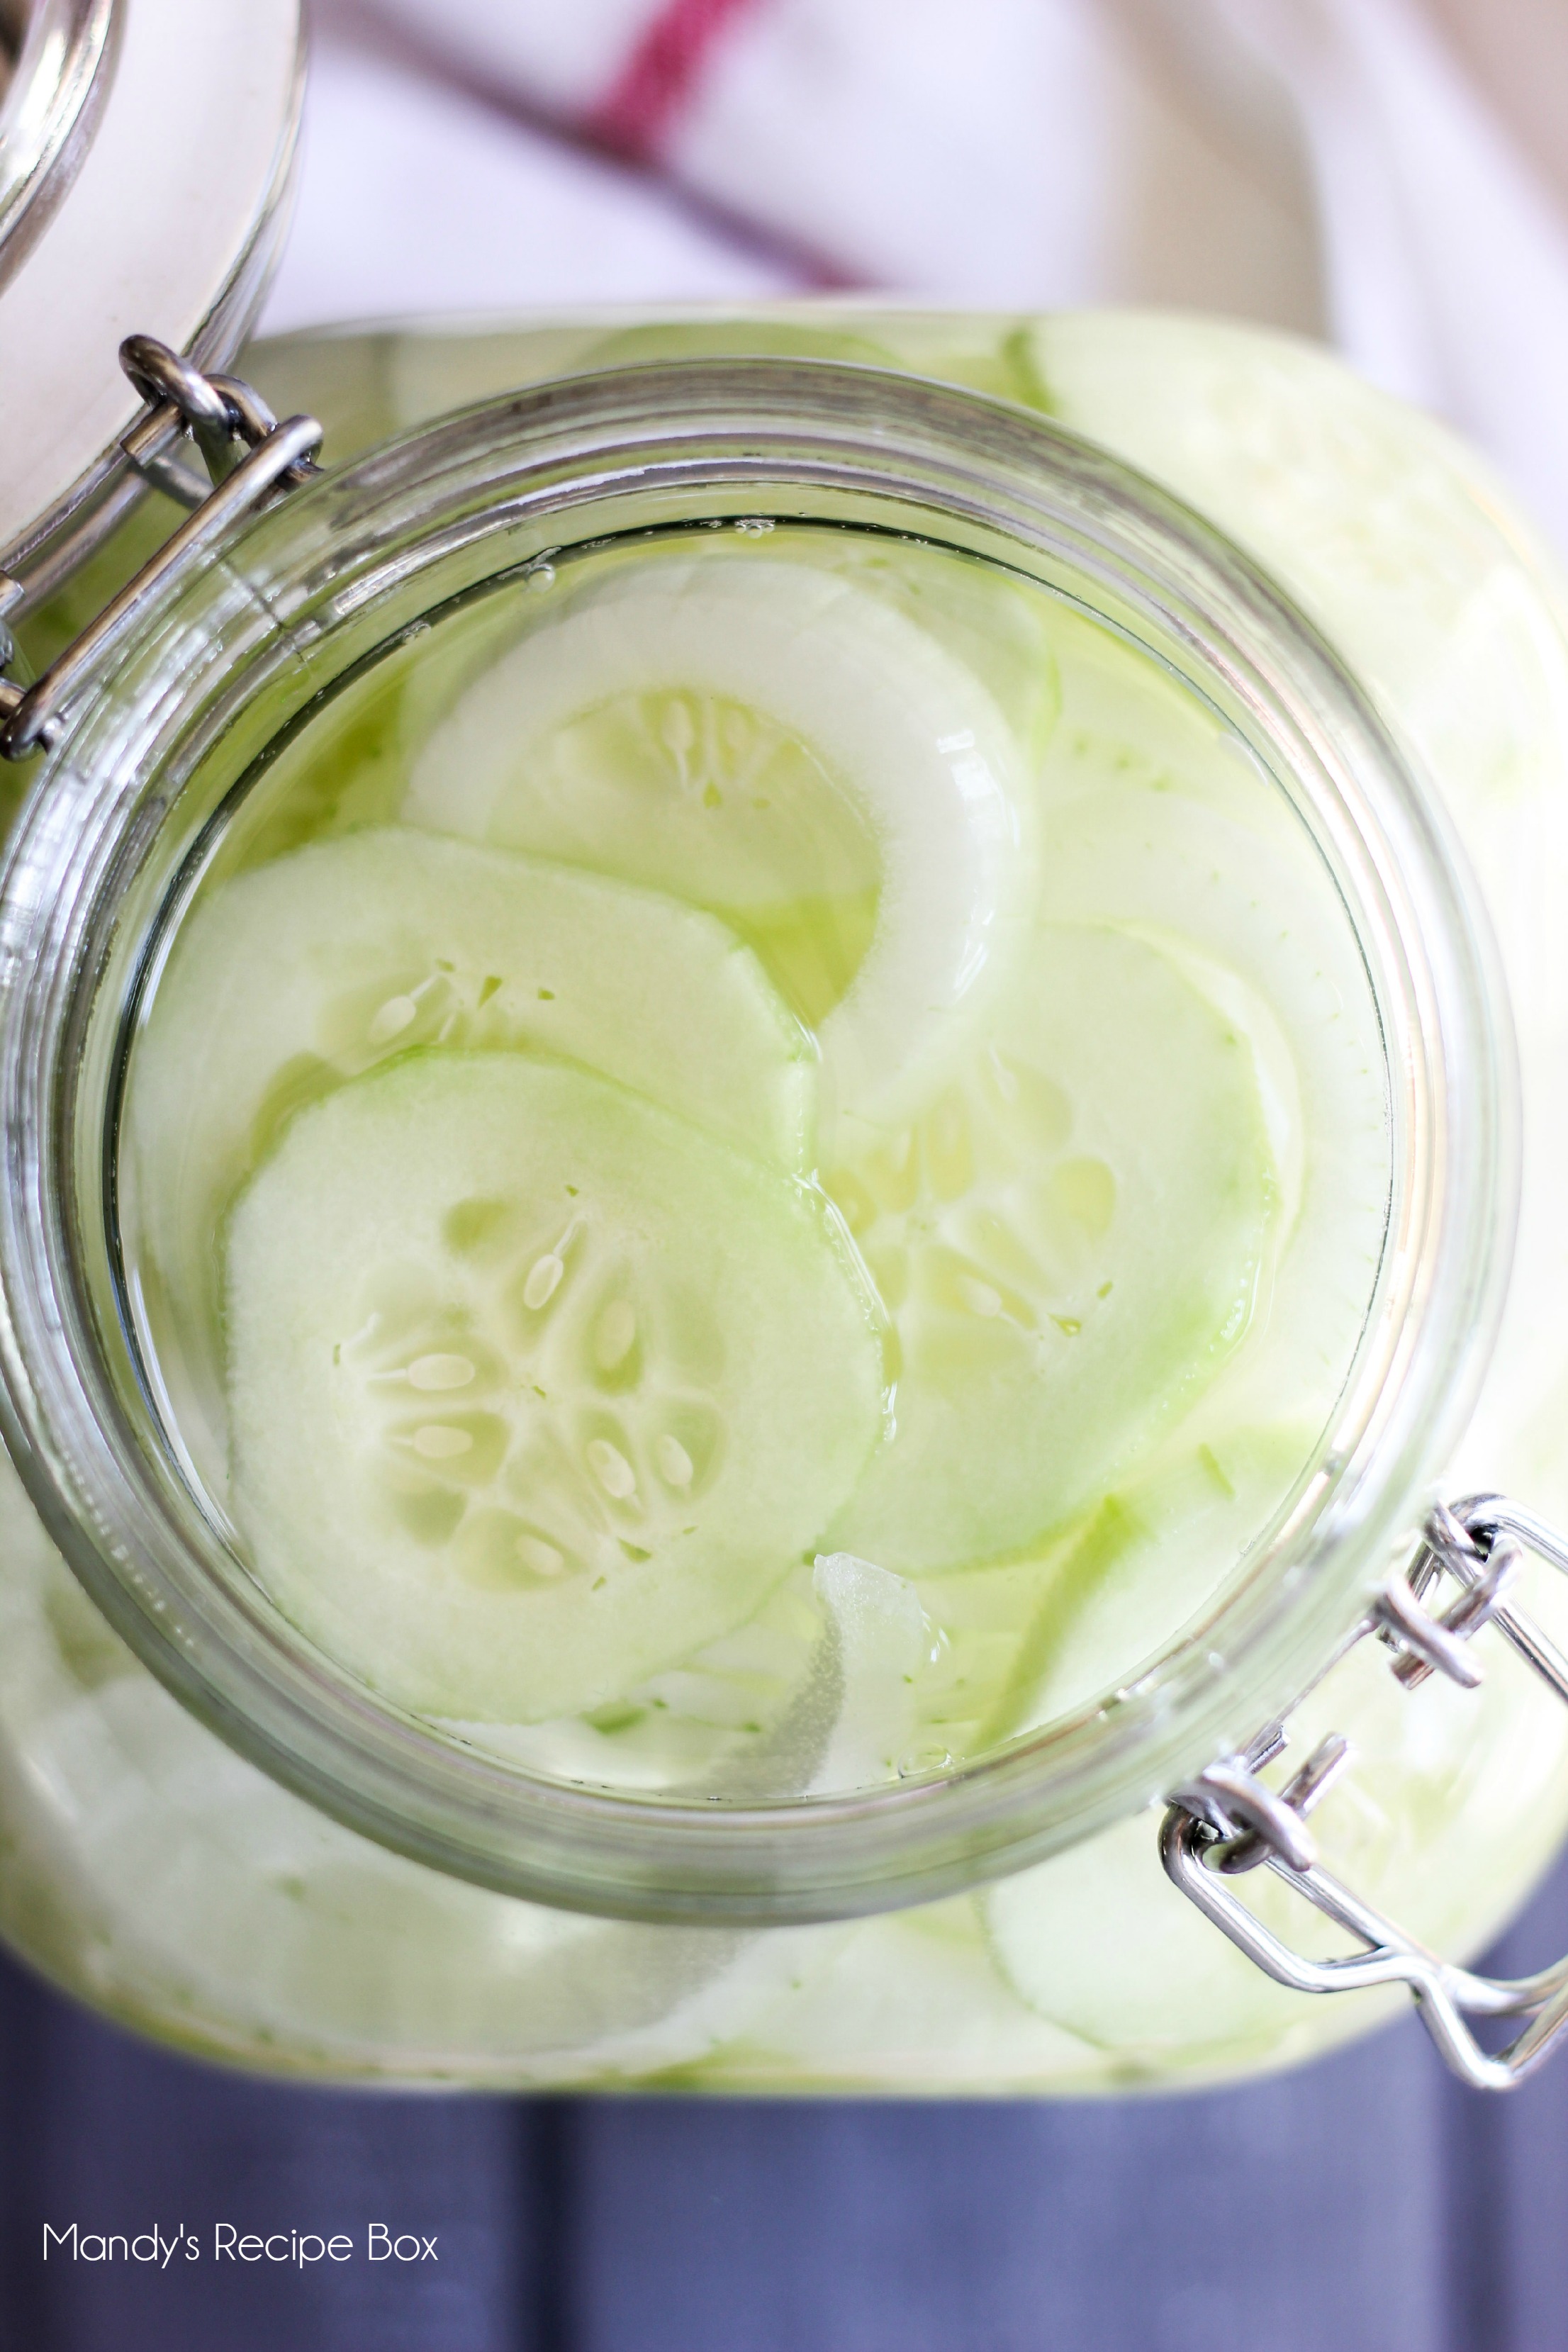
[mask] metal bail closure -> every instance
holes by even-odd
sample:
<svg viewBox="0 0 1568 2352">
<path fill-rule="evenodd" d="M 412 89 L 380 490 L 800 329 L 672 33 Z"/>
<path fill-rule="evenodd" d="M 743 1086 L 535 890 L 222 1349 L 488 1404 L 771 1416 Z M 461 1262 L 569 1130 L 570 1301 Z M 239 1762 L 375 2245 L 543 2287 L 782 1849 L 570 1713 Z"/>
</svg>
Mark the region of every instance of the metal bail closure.
<svg viewBox="0 0 1568 2352">
<path fill-rule="evenodd" d="M 150 336 L 133 335 L 121 344 L 121 366 L 148 404 L 148 412 L 123 438 L 124 454 L 149 482 L 194 511 L 148 562 L 31 687 L 0 675 L 0 757 L 16 761 L 57 740 L 66 709 L 92 658 L 124 636 L 163 582 L 269 498 L 304 483 L 321 469 L 312 461 L 324 436 L 321 423 L 302 414 L 279 423 L 254 388 L 234 376 L 204 373 L 189 361 Z M 178 462 L 176 447 L 188 433 L 208 468 L 206 481 Z M 0 617 L 21 593 L 15 583 L 0 578 Z M 10 660 L 12 644 L 0 618 L 0 674 Z"/>
<path fill-rule="evenodd" d="M 1475 2088 L 1509 2089 L 1536 2069 L 1568 2026 L 1568 1958 L 1535 1976 L 1513 1981 L 1486 1978 L 1442 1961 L 1320 1866 L 1306 1816 L 1351 1760 L 1350 1744 L 1337 1734 L 1327 1738 L 1281 1791 L 1268 1787 L 1258 1775 L 1288 1744 L 1284 1725 L 1268 1725 L 1241 1755 L 1220 1759 L 1173 1797 L 1161 1829 L 1161 1858 L 1170 1878 L 1254 1963 L 1281 1984 L 1301 1992 L 1331 1993 L 1402 1981 L 1409 1987 L 1424 2022 L 1449 2067 Z M 1419 1549 L 1405 1572 L 1396 1575 L 1325 1671 L 1371 1633 L 1396 1651 L 1393 1672 L 1407 1690 L 1438 1671 L 1468 1689 L 1479 1685 L 1483 1675 L 1465 1644 L 1489 1621 L 1568 1705 L 1568 1659 L 1506 1598 L 1528 1549 L 1568 1574 L 1568 1541 L 1500 1496 L 1479 1496 L 1430 1513 Z M 1265 1864 L 1365 1948 L 1358 1954 L 1320 1961 L 1303 1957 L 1261 1924 L 1225 1883 L 1226 1877 Z M 1480 2047 L 1468 2018 L 1523 2018 L 1523 2029 L 1495 2056 Z M 1422 1597 L 1446 1574 L 1461 1585 L 1460 1594 L 1440 1617 L 1430 1612 Z"/>
</svg>

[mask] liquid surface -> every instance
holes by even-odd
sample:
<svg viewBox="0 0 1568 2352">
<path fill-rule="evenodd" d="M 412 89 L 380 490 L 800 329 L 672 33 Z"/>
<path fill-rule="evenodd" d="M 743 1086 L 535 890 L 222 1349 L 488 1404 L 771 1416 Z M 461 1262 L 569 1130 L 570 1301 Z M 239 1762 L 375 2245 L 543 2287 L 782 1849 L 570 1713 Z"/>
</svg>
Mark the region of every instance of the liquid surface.
<svg viewBox="0 0 1568 2352">
<path fill-rule="evenodd" d="M 608 1786 L 793 1796 L 944 1769 L 1128 1679 L 1235 1571 L 1302 1473 L 1346 1371 L 1375 1275 L 1388 1177 L 1376 1032 L 1328 882 L 1285 801 L 1207 708 L 1142 654 L 1045 592 L 960 556 L 830 531 L 742 525 L 561 561 L 449 619 L 342 695 L 273 761 L 184 901 L 131 1062 L 125 1190 L 143 1337 L 190 1463 L 284 1613 L 382 1696 L 537 1769 Z"/>
</svg>

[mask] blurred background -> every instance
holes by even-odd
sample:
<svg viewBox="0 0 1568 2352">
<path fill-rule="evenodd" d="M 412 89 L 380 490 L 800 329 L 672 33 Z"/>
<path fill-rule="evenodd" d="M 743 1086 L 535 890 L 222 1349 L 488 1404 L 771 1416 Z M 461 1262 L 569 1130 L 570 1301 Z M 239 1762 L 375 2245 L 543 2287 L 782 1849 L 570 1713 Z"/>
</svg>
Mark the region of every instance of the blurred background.
<svg viewBox="0 0 1568 2352">
<path fill-rule="evenodd" d="M 8 2352 L 1547 2352 L 1568 2338 L 1568 2065 L 1503 2103 L 1465 2094 L 1443 2074 L 1413 2021 L 1297 2074 L 1224 2093 L 1079 2106 L 387 2097 L 288 2089 L 194 2068 L 80 2016 L 0 1961 L 0 2345 Z M 319 0 L 298 215 L 264 322 L 268 331 L 396 315 L 884 292 L 990 307 L 1181 302 L 1331 340 L 1374 379 L 1441 412 L 1480 442 L 1568 551 L 1568 0 Z M 385 2224 L 438 2239 L 437 2266 L 132 2273 L 39 2262 L 44 2219 L 106 2231 L 234 2217 L 257 2229 Z M 1492 1961 L 1511 1975 L 1568 1948 L 1568 1871 L 1560 1872 Z"/>
<path fill-rule="evenodd" d="M 1568 438 L 1562 430 L 1562 387 L 1568 379 L 1568 5 L 1544 0 L 320 0 L 296 227 L 264 323 L 278 328 L 412 312 L 668 301 L 741 302 L 805 291 L 881 292 L 998 308 L 1155 302 L 1220 310 L 1332 340 L 1376 382 L 1438 410 L 1485 444 L 1568 547 Z"/>
</svg>

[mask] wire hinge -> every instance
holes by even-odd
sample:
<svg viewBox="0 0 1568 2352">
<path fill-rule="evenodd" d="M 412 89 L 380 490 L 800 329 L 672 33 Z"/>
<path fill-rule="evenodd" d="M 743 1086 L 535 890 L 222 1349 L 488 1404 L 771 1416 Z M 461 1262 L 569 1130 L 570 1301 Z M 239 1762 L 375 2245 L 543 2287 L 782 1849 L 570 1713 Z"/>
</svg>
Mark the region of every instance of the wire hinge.
<svg viewBox="0 0 1568 2352">
<path fill-rule="evenodd" d="M 1485 1978 L 1442 1961 L 1321 1867 L 1307 1817 L 1352 1761 L 1351 1743 L 1336 1733 L 1322 1740 L 1282 1790 L 1273 1789 L 1260 1775 L 1289 1744 L 1283 1718 L 1265 1727 L 1243 1752 L 1219 1759 L 1172 1797 L 1160 1831 L 1162 1861 L 1173 1882 L 1268 1975 L 1299 1991 L 1326 1993 L 1403 1981 L 1447 2064 L 1476 2088 L 1508 2089 L 1535 2070 L 1568 2026 L 1568 1958 L 1531 1978 L 1511 1980 Z M 1407 1690 L 1438 1672 L 1467 1689 L 1479 1685 L 1483 1673 L 1467 1644 L 1489 1622 L 1568 1705 L 1568 1661 L 1509 1597 L 1528 1549 L 1568 1573 L 1568 1542 L 1519 1507 L 1498 1496 L 1478 1496 L 1429 1512 L 1415 1558 L 1390 1582 L 1323 1672 L 1370 1634 L 1394 1650 L 1393 1672 Z M 1324 1960 L 1309 1959 L 1269 1930 L 1224 1882 L 1259 1866 L 1268 1866 L 1363 1948 L 1354 1955 Z M 1494 2056 L 1482 2048 L 1468 2020 L 1483 2016 L 1524 2020 L 1519 2034 Z M 1445 1576 L 1459 1583 L 1459 1594 L 1440 1615 L 1429 1609 L 1426 1598 Z"/>
<path fill-rule="evenodd" d="M 145 478 L 192 510 L 173 536 L 31 685 L 3 674 L 15 662 L 15 643 L 4 616 L 21 598 L 20 583 L 0 578 L 0 757 L 17 761 L 58 740 L 68 706 L 105 649 L 121 641 L 159 588 L 237 520 L 321 472 L 314 457 L 324 436 L 319 421 L 302 415 L 279 422 L 255 389 L 235 376 L 205 373 L 187 359 L 150 336 L 132 335 L 120 346 L 121 365 L 148 406 L 121 443 L 128 460 Z M 188 435 L 205 463 L 206 480 L 178 461 L 177 447 Z"/>
</svg>

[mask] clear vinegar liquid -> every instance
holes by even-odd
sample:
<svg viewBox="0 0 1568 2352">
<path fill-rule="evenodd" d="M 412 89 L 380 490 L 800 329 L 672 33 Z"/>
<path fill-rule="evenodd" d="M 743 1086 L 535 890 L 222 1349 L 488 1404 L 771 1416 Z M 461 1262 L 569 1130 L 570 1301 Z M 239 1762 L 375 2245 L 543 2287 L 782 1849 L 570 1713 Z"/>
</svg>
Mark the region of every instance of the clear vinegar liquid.
<svg viewBox="0 0 1568 2352">
<path fill-rule="evenodd" d="M 1105 624 L 1048 591 L 944 549 L 782 523 L 602 543 L 496 586 L 387 652 L 272 750 L 176 896 L 130 1060 L 121 1143 L 128 1286 L 144 1360 L 188 1471 L 285 1614 L 383 1695 L 526 1767 L 574 1781 L 755 1801 L 943 1771 L 1125 1685 L 1218 1594 L 1288 1502 L 1331 1418 L 1377 1281 L 1390 1177 L 1378 1028 L 1338 899 L 1287 800 L 1203 698 Z M 401 1260 L 384 1296 L 415 1302 L 365 1343 L 360 1401 L 310 1471 L 337 1515 L 332 1559 L 301 1561 L 266 1496 L 289 1485 L 300 1448 L 257 1440 L 242 1415 L 279 1385 L 236 1278 L 238 1244 L 327 1129 L 385 1139 L 456 1069 L 497 1073 L 505 1056 L 561 1074 L 555 1095 L 688 1161 L 717 1260 L 781 1265 L 784 1219 L 816 1272 L 751 1307 L 703 1285 L 701 1235 L 678 1238 L 669 1279 L 714 1340 L 642 1366 L 638 1298 L 590 1299 L 566 1406 L 544 1391 L 542 1317 L 574 1312 L 574 1284 L 619 1281 L 610 1243 L 578 1280 L 579 1225 L 521 1199 L 470 1216 L 460 1301 L 430 1307 Z M 597 949 L 551 988 L 521 917 L 504 956 L 441 899 L 471 869 L 491 903 L 565 873 Z M 984 756 L 1014 834 L 1001 863 L 956 804 L 906 826 L 897 762 Z M 657 674 L 663 602 L 745 611 L 724 656 Z M 272 1219 L 334 1282 L 359 1245 L 352 1215 L 330 1250 L 309 1189 Z M 544 729 L 502 688 L 574 662 L 583 680 Z M 592 1618 L 596 1682 L 536 1663 L 625 1586 L 625 1613 Z M 826 631 L 820 680 L 783 684 L 791 629 Z M 776 1410 L 742 1407 L 758 1331 L 768 1334 Z M 759 1495 L 805 1486 L 784 1534 L 744 1507 L 749 1476 Z M 847 688 L 858 658 L 892 714 L 879 737 Z M 941 964 L 929 905 L 982 940 Z M 839 1423 L 807 1441 L 821 1349 Z M 952 876 L 969 856 L 994 905 L 966 916 Z M 706 1508 L 717 1530 L 700 1575 L 681 1582 Z M 425 1685 L 417 1659 L 439 1650 L 458 1664 Z"/>
<path fill-rule="evenodd" d="M 0 1706 L 7 1761 L 0 1925 L 12 1943 L 86 2000 L 205 2055 L 310 2074 L 539 2085 L 1037 2095 L 1206 2080 L 1300 2059 L 1396 2012 L 1402 1994 L 1294 1998 L 1263 1978 L 1168 1885 L 1147 1811 L 1018 1877 L 906 1913 L 750 1938 L 572 1917 L 486 1893 L 360 1840 L 240 1761 L 158 1686 L 99 1619 L 14 1487 L 0 1598 Z M 913 369 L 1044 408 L 1158 479 L 1251 551 L 1340 650 L 1440 791 L 1492 907 L 1513 992 L 1531 1137 L 1510 1314 L 1457 1486 L 1504 1486 L 1552 1517 L 1563 1509 L 1560 1289 L 1563 993 L 1551 898 L 1564 849 L 1563 593 L 1505 495 L 1458 441 L 1300 341 L 1165 313 L 964 319 L 795 309 L 788 318 L 668 321 L 623 333 L 580 317 L 509 333 L 307 339 L 251 354 L 274 407 L 324 414 L 334 456 L 466 402 L 616 359 L 778 349 Z M 1298 919 L 1320 882 L 1264 814 L 1271 793 L 1152 668 L 1046 599 L 1064 717 L 1076 712 L 1086 747 L 1070 761 L 1059 722 L 1047 755 L 1060 906 L 1179 940 L 1202 986 L 1231 1005 L 1268 1085 L 1270 1147 L 1281 1190 L 1272 1255 L 1240 1341 L 1143 1463 L 1190 1461 L 1166 1516 L 1137 1507 L 1132 1475 L 1110 1478 L 1074 1574 L 1049 1581 L 1020 1557 L 1018 1611 L 1003 1606 L 1005 1560 L 909 1580 L 957 1654 L 986 1638 L 1013 1725 L 1120 1685 L 1227 1573 L 1253 1506 L 1205 1524 L 1208 1450 L 1233 1487 L 1226 1433 L 1315 1417 L 1333 1381 L 1335 1316 L 1306 1316 L 1313 1273 L 1354 1267 L 1355 1191 L 1333 1159 L 1338 1124 L 1313 1044 L 1338 1029 L 1295 965 L 1282 973 L 1196 890 L 1156 905 L 1140 858 L 1183 866 L 1175 832 L 1215 805 L 1244 832 L 1209 835 L 1210 866 Z M 1354 1765 L 1313 1819 L 1328 1867 L 1448 1958 L 1481 1951 L 1545 1866 L 1561 1833 L 1563 1710 L 1484 1629 L 1482 1688 L 1402 1690 L 1367 1643 L 1298 1712 L 1281 1776 L 1329 1730 L 1352 1738 Z M 329 703 L 257 780 L 202 886 L 321 831 L 392 822 L 427 731 L 556 592 L 546 585 L 449 616 Z M 228 1423 L 216 1227 L 201 1245 L 215 1270 L 167 1305 L 144 1217 L 126 1236 L 144 1350 L 216 1510 L 227 1502 Z M 693 1705 L 684 1761 L 656 1752 L 630 1700 L 622 1717 L 511 1729 L 584 1778 L 700 1789 L 714 1753 Z M 878 1619 L 817 1689 L 845 1736 L 811 1771 L 888 1774 L 874 1739 L 855 1747 L 842 1685 L 894 1649 Z M 1073 846 L 1058 820 L 1113 774 L 1171 778 L 1133 800 L 1148 823 Z M 1279 1934 L 1306 1949 L 1322 1925 L 1266 1872 L 1239 1884 Z M 725 1789 L 784 1785 L 759 1734 L 741 1731 L 721 1757 Z M 36 665 L 59 647 L 129 569 L 121 533 L 120 570 L 74 590 Z M 1559 1580 L 1529 1576 L 1526 1606 L 1562 1642 Z M 171 527 L 147 502 L 136 561 Z M 802 1613 L 808 1645 L 828 1623 L 814 1588 Z M 769 1654 L 762 1614 L 733 1634 Z M 203 1060 L 192 1090 L 227 1082 Z M 835 1623 L 854 1618 L 842 1576 Z"/>
</svg>

